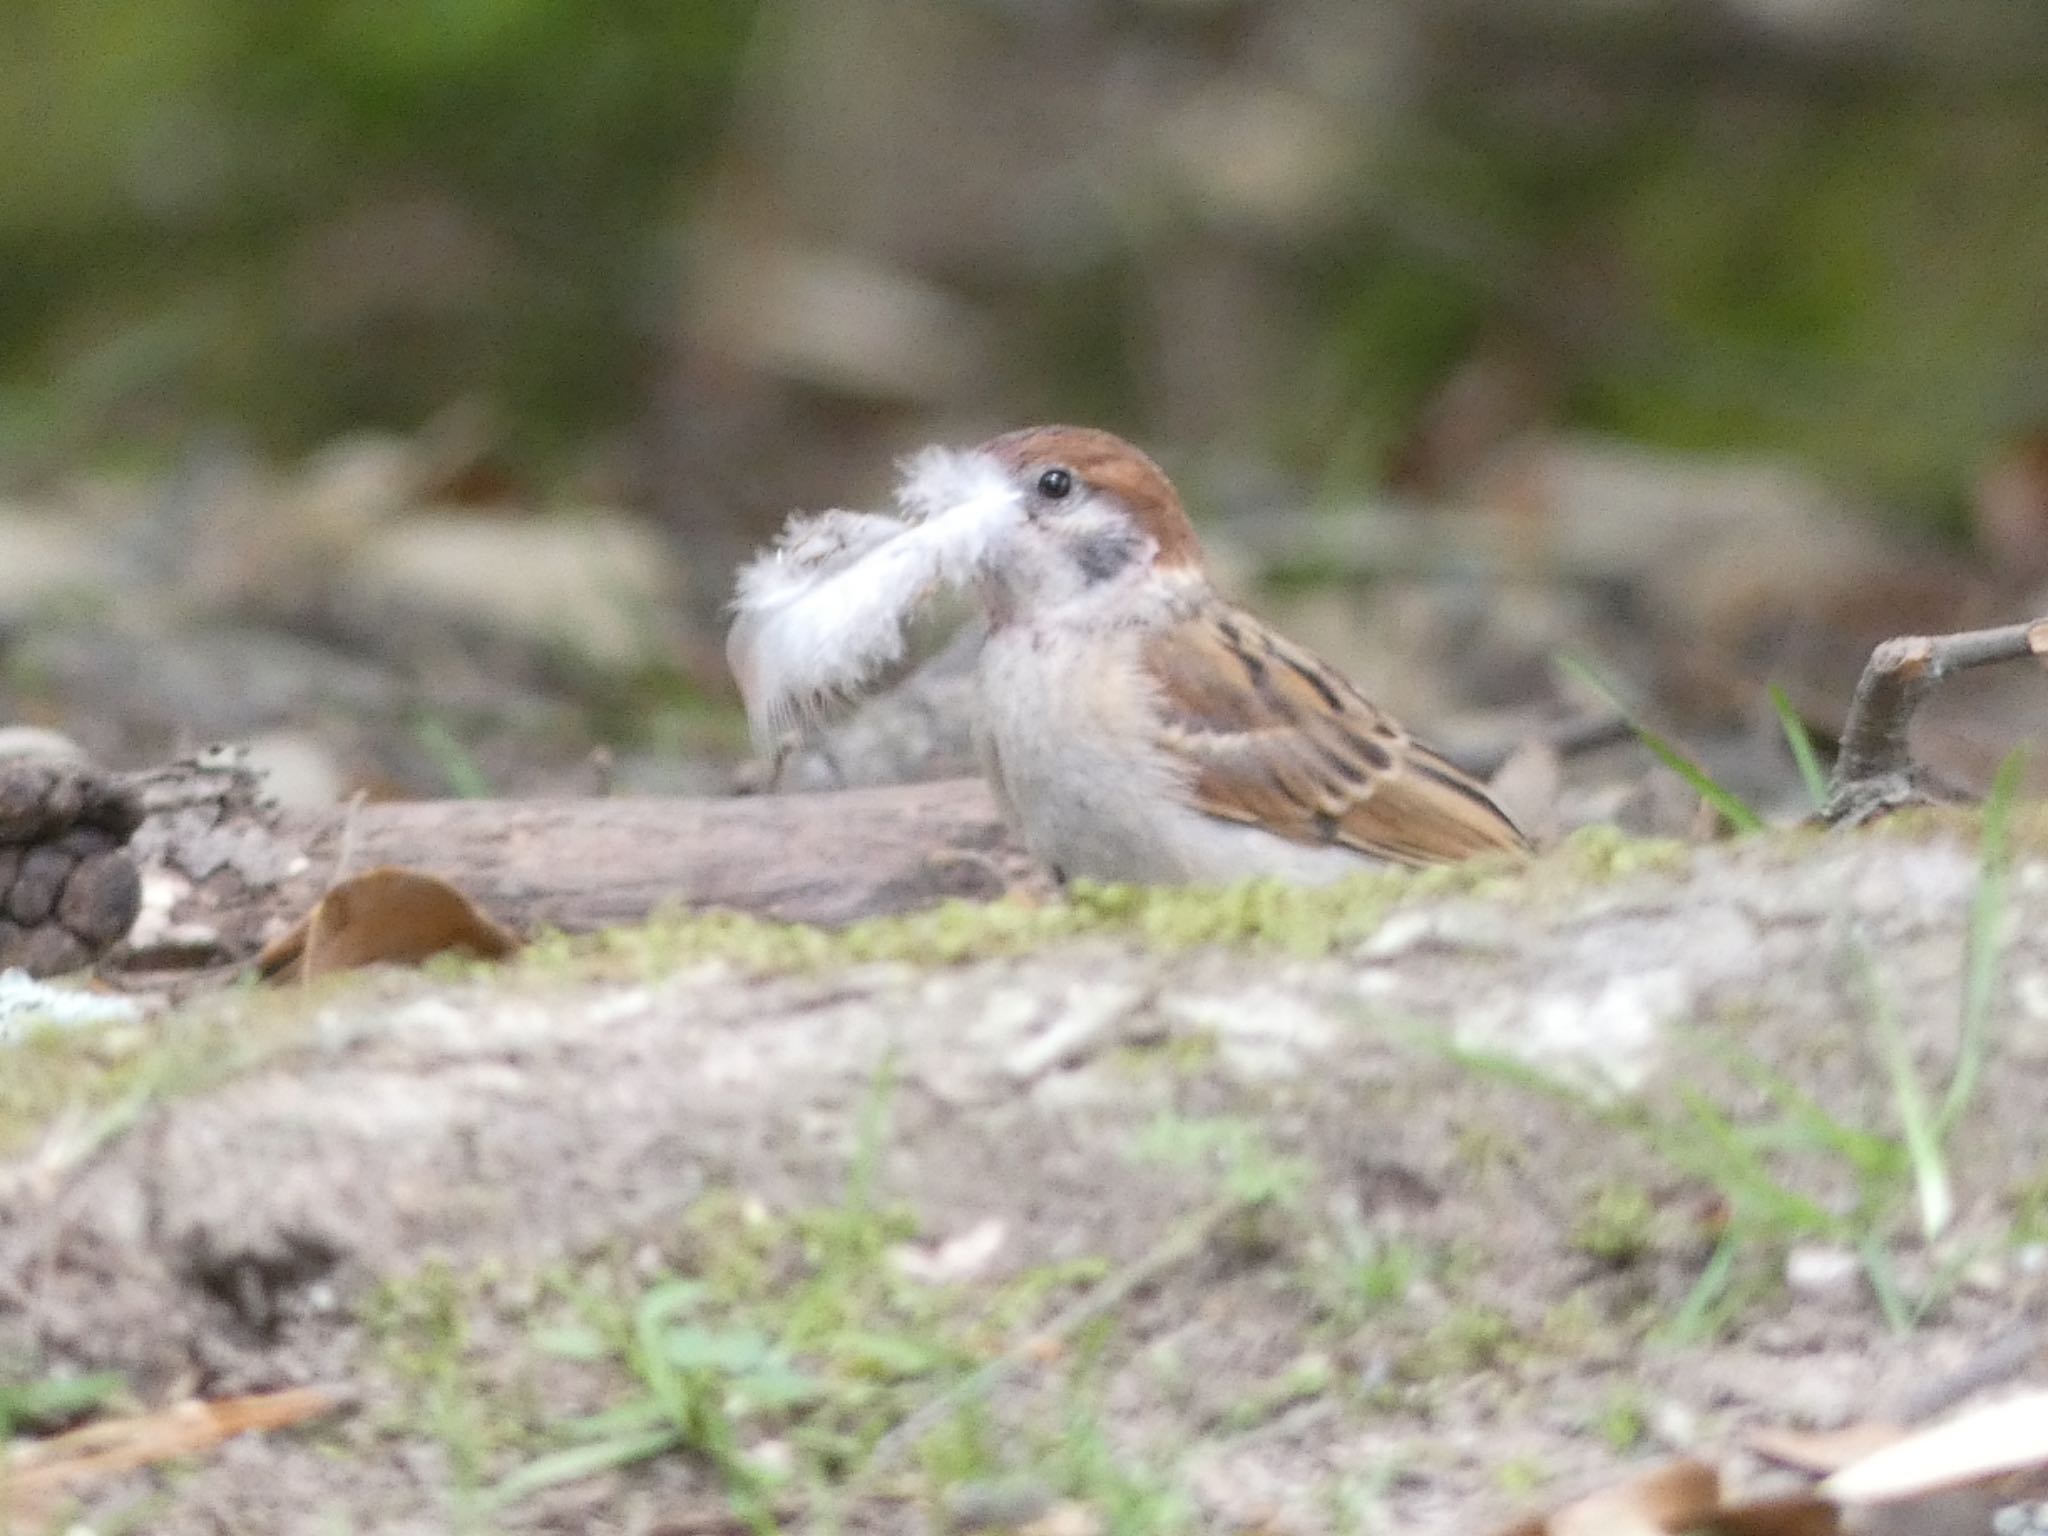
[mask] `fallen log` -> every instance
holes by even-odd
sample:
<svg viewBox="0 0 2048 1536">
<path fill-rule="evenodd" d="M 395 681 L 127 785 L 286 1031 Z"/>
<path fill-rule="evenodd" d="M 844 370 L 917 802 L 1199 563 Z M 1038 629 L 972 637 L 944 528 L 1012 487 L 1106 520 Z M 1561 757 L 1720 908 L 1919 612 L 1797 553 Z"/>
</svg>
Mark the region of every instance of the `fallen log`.
<svg viewBox="0 0 2048 1536">
<path fill-rule="evenodd" d="M 143 811 L 127 850 L 141 874 L 142 915 L 108 962 L 114 974 L 244 964 L 337 880 L 376 866 L 397 865 L 436 875 L 463 890 L 492 918 L 520 935 L 548 929 L 580 933 L 640 921 L 662 908 L 717 909 L 831 925 L 922 908 L 952 897 L 989 899 L 1014 890 L 1044 889 L 1044 877 L 1011 840 L 984 784 L 965 780 L 821 794 L 716 799 L 622 799 L 357 803 L 316 811 L 278 809 L 262 801 L 255 779 L 224 752 L 125 781 Z"/>
<path fill-rule="evenodd" d="M 515 932 L 584 932 L 643 920 L 662 907 L 734 910 L 778 919 L 833 924 L 916 909 L 953 896 L 987 899 L 1033 882 L 1033 867 L 1010 841 L 985 785 L 967 780 L 811 795 L 717 799 L 624 799 L 362 803 L 320 812 L 264 812 L 239 781 L 209 797 L 188 777 L 175 790 L 176 809 L 159 818 L 163 794 L 144 791 L 145 819 L 134 840 L 146 884 L 185 881 L 168 910 L 169 927 L 197 924 L 214 928 L 228 957 L 245 958 L 278 924 L 294 919 L 334 880 L 369 867 L 395 864 L 439 876 L 465 892 L 488 914 Z"/>
</svg>

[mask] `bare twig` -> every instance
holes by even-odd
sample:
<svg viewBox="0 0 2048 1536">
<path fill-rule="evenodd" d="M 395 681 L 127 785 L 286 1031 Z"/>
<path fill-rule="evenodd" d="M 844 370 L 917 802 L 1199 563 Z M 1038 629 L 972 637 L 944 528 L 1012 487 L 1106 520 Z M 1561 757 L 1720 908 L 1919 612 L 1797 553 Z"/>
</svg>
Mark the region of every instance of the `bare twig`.
<svg viewBox="0 0 2048 1536">
<path fill-rule="evenodd" d="M 1831 824 L 1857 825 L 1904 805 L 1931 802 L 1939 798 L 1910 755 L 1909 728 L 1916 708 L 1940 681 L 1957 672 L 1994 663 L 2048 655 L 2048 618 L 2004 627 L 1935 637 L 1915 636 L 1890 640 L 1876 648 L 1858 684 L 1842 736 L 1823 817 Z"/>
<path fill-rule="evenodd" d="M 137 1416 L 95 1422 L 48 1439 L 20 1446 L 0 1456 L 0 1529 L 39 1528 L 56 1505 L 79 1484 L 203 1453 L 240 1434 L 288 1429 L 352 1405 L 355 1396 L 346 1386 L 298 1388 L 211 1401 L 191 1401 Z"/>
</svg>

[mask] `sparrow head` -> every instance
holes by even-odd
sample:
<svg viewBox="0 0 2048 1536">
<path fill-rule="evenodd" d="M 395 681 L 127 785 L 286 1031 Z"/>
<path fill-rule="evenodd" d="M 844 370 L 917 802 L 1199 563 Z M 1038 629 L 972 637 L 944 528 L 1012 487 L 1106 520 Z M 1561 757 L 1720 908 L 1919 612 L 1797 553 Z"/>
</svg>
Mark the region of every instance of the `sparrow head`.
<svg viewBox="0 0 2048 1536">
<path fill-rule="evenodd" d="M 999 465 L 1020 497 L 1023 515 L 1019 531 L 988 569 L 999 609 L 1059 602 L 1142 580 L 1155 573 L 1201 576 L 1203 557 L 1192 526 L 1171 482 L 1146 454 L 1107 431 L 1066 426 L 1043 426 L 1007 433 L 986 442 L 976 451 Z"/>
</svg>

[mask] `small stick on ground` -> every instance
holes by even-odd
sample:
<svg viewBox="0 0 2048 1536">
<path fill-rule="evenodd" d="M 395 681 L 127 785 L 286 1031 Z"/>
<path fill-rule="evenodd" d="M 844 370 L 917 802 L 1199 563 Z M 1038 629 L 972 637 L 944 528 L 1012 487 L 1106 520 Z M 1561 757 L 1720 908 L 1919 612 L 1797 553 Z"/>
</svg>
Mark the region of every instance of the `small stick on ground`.
<svg viewBox="0 0 2048 1536">
<path fill-rule="evenodd" d="M 1931 637 L 1917 636 L 1889 640 L 1876 648 L 1858 684 L 1848 716 L 1822 816 L 1831 825 L 1858 825 L 1906 805 L 1935 803 L 1946 798 L 1910 756 L 1909 727 L 1916 708 L 1939 682 L 1953 673 L 1993 663 L 2048 655 L 2048 617 L 2006 627 Z"/>
</svg>

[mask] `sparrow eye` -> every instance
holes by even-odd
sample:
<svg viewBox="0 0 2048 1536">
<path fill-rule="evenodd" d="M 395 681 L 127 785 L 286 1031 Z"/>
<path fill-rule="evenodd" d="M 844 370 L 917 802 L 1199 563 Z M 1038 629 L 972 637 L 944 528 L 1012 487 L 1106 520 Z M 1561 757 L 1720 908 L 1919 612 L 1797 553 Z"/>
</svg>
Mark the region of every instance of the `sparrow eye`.
<svg viewBox="0 0 2048 1536">
<path fill-rule="evenodd" d="M 1073 475 L 1066 469 L 1057 467 L 1046 470 L 1037 480 L 1037 492 L 1047 500 L 1062 500 L 1069 495 L 1073 487 Z"/>
</svg>

